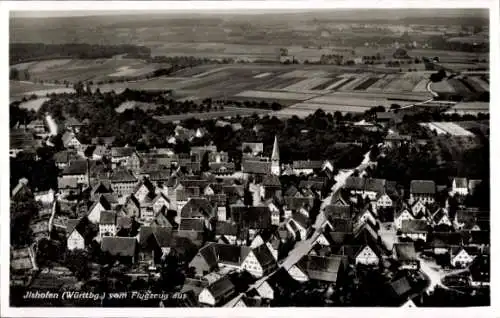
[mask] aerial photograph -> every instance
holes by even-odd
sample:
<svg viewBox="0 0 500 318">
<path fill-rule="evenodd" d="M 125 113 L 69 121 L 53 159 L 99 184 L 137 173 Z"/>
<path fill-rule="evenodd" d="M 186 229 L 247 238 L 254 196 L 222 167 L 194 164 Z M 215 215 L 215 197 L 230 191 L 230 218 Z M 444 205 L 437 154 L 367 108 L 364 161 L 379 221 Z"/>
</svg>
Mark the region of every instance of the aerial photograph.
<svg viewBox="0 0 500 318">
<path fill-rule="evenodd" d="M 180 11 L 9 11 L 9 120 L 10 204 L 9 281 L 9 307 L 382 307 L 490 307 L 490 9 L 336 9 Z"/>
</svg>

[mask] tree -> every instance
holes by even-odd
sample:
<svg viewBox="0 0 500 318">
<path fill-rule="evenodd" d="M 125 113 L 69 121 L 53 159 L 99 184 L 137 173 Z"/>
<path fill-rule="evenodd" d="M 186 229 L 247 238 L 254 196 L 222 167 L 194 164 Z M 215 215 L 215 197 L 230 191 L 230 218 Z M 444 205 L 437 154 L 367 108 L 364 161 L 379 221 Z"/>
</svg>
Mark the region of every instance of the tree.
<svg viewBox="0 0 500 318">
<path fill-rule="evenodd" d="M 19 246 L 24 246 L 28 244 L 32 243 L 32 231 L 30 227 L 30 223 L 33 218 L 38 214 L 39 208 L 36 202 L 33 197 L 28 196 L 24 196 L 16 200 L 12 200 L 10 208 L 10 225 L 11 245 L 16 247 Z"/>
<path fill-rule="evenodd" d="M 19 70 L 16 68 L 11 68 L 10 71 L 9 79 L 11 80 L 15 80 L 18 81 L 19 79 Z"/>
<path fill-rule="evenodd" d="M 87 280 L 90 276 L 90 270 L 88 265 L 90 260 L 90 255 L 86 251 L 80 250 L 75 250 L 71 251 L 67 251 L 65 257 L 65 264 L 75 275 L 79 280 Z"/>
<path fill-rule="evenodd" d="M 390 109 L 391 110 L 396 110 L 401 108 L 402 107 L 398 104 L 391 104 Z"/>
</svg>

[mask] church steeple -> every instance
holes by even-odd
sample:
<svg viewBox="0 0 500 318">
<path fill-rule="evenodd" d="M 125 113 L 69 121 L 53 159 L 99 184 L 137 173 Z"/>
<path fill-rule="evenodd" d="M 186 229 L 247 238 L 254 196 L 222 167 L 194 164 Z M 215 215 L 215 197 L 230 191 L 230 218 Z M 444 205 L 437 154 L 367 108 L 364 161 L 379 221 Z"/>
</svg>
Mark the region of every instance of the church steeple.
<svg viewBox="0 0 500 318">
<path fill-rule="evenodd" d="M 278 143 L 277 136 L 275 136 L 272 153 L 271 160 L 271 173 L 279 176 L 281 173 L 280 163 L 280 159 Z"/>
<path fill-rule="evenodd" d="M 275 135 L 274 143 L 272 153 L 271 160 L 274 161 L 279 161 L 280 159 L 278 143 L 277 136 Z"/>
</svg>

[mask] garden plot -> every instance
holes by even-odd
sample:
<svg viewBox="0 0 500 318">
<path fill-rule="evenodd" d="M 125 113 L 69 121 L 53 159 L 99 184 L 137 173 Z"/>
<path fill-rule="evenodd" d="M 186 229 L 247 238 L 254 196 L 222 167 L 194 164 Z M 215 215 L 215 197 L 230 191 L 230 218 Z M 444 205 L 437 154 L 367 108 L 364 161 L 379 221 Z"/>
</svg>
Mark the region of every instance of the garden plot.
<svg viewBox="0 0 500 318">
<path fill-rule="evenodd" d="M 206 71 L 206 72 L 199 73 L 192 76 L 194 78 L 198 78 L 207 76 L 212 74 L 215 73 L 219 72 L 225 69 L 223 66 L 222 68 L 218 68 Z"/>
<path fill-rule="evenodd" d="M 384 105 L 388 104 L 387 99 L 383 98 L 369 98 L 369 99 L 361 97 L 356 97 L 333 95 L 329 95 L 327 96 L 322 96 L 314 98 L 309 101 L 311 103 L 318 104 L 335 105 L 346 106 L 369 107 L 367 108 L 374 107 L 380 105 Z"/>
<path fill-rule="evenodd" d="M 354 80 L 356 78 L 352 78 L 345 77 L 341 78 L 326 88 L 326 90 L 333 90 L 337 89 L 350 82 Z"/>
<path fill-rule="evenodd" d="M 436 92 L 439 93 L 454 93 L 455 91 L 454 87 L 448 82 L 448 81 L 444 80 L 439 82 L 434 82 L 430 84 L 431 89 Z"/>
<path fill-rule="evenodd" d="M 384 91 L 389 92 L 390 92 L 413 91 L 414 87 L 423 79 L 423 75 L 418 73 L 405 73 L 405 74 L 401 76 L 397 79 L 395 79 L 388 84 L 384 89 Z"/>
<path fill-rule="evenodd" d="M 400 76 L 399 74 L 388 74 L 382 77 L 376 82 L 367 89 L 367 91 L 381 91 L 392 81 Z"/>
<path fill-rule="evenodd" d="M 430 81 L 427 79 L 422 79 L 421 81 L 417 83 L 417 84 L 413 89 L 412 91 L 415 92 L 426 92 L 427 90 L 427 83 Z"/>
<path fill-rule="evenodd" d="M 373 84 L 378 81 L 379 78 L 377 77 L 370 77 L 355 87 L 354 90 L 365 90 L 371 86 Z"/>
<path fill-rule="evenodd" d="M 363 82 L 369 78 L 369 76 L 362 76 L 358 75 L 355 79 L 346 84 L 339 88 L 337 88 L 341 91 L 353 90 L 356 87 Z"/>
<path fill-rule="evenodd" d="M 275 77 L 271 82 L 267 84 L 263 84 L 263 85 L 259 87 L 262 89 L 281 90 L 293 84 L 301 81 L 303 79 L 297 78 L 289 78 Z"/>
<path fill-rule="evenodd" d="M 327 79 L 327 81 L 317 86 L 312 88 L 312 90 L 326 90 L 331 86 L 339 81 L 339 78 L 337 77 L 333 77 L 335 78 Z"/>
<path fill-rule="evenodd" d="M 247 90 L 249 91 L 244 91 L 235 95 L 237 97 L 243 97 L 258 98 L 265 99 L 282 100 L 280 99 L 287 100 L 306 100 L 314 97 L 318 95 L 312 94 L 302 93 L 288 92 L 266 91 Z"/>
<path fill-rule="evenodd" d="M 269 76 L 273 74 L 269 72 L 265 72 L 265 73 L 258 74 L 253 77 L 256 78 L 264 78 Z"/>
<path fill-rule="evenodd" d="M 315 87 L 322 84 L 330 81 L 330 79 L 328 78 L 308 78 L 306 79 L 301 81 L 297 83 L 291 85 L 285 88 L 284 89 L 284 90 L 289 91 L 300 91 L 311 90 Z"/>
<path fill-rule="evenodd" d="M 318 70 L 296 70 L 280 75 L 280 77 L 291 78 L 304 78 L 323 77 L 328 77 L 329 73 L 324 71 Z"/>
</svg>

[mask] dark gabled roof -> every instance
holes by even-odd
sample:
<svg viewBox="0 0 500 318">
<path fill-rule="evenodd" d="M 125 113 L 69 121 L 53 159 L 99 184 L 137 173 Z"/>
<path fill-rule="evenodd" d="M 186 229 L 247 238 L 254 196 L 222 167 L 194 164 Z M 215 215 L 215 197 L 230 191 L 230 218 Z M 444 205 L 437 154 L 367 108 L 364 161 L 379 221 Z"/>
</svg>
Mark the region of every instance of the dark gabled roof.
<svg viewBox="0 0 500 318">
<path fill-rule="evenodd" d="M 281 187 L 281 183 L 279 177 L 276 175 L 267 175 L 263 177 L 262 185 L 265 187 Z"/>
<path fill-rule="evenodd" d="M 218 259 L 216 249 L 216 243 L 210 242 L 206 244 L 206 245 L 199 249 L 198 254 L 203 258 L 210 268 L 216 268 L 218 263 Z"/>
<path fill-rule="evenodd" d="M 129 147 L 112 147 L 111 150 L 111 156 L 114 157 L 128 157 L 132 155 L 135 151 L 135 148 Z"/>
<path fill-rule="evenodd" d="M 240 266 L 250 252 L 251 250 L 249 247 L 232 245 L 228 244 L 223 244 L 217 243 L 214 245 L 214 249 L 217 260 L 220 263 L 226 263 Z"/>
<path fill-rule="evenodd" d="M 215 228 L 215 234 L 220 235 L 224 235 L 237 236 L 238 232 L 238 228 L 237 224 L 233 223 L 217 221 Z"/>
<path fill-rule="evenodd" d="M 263 244 L 258 247 L 253 249 L 252 251 L 259 263 L 263 268 L 265 268 L 270 264 L 275 263 L 275 260 L 269 249 L 266 244 Z"/>
<path fill-rule="evenodd" d="M 458 177 L 454 178 L 454 180 L 455 183 L 457 188 L 468 188 L 468 183 L 466 178 L 461 178 Z"/>
<path fill-rule="evenodd" d="M 233 162 L 210 162 L 209 165 L 210 171 L 217 172 L 234 172 L 235 168 L 235 166 Z"/>
<path fill-rule="evenodd" d="M 457 232 L 433 232 L 431 236 L 427 239 L 431 246 L 435 248 L 442 247 L 446 248 L 452 246 L 460 245 L 462 243 L 463 239 L 461 233 Z"/>
<path fill-rule="evenodd" d="M 306 255 L 296 264 L 302 271 L 306 273 L 310 280 L 314 280 L 332 282 L 336 282 L 339 273 L 346 266 L 347 262 L 346 257 L 342 256 L 336 256 L 326 257 L 318 256 Z"/>
<path fill-rule="evenodd" d="M 317 160 L 303 160 L 299 161 L 293 161 L 292 164 L 293 169 L 321 169 L 323 165 L 323 161 Z"/>
<path fill-rule="evenodd" d="M 116 136 L 112 136 L 108 137 L 96 137 L 92 138 L 91 143 L 97 145 L 99 140 L 102 140 L 103 144 L 106 145 L 111 145 L 116 140 Z"/>
<path fill-rule="evenodd" d="M 104 196 L 99 196 L 92 204 L 88 210 L 89 212 L 93 210 L 96 205 L 100 203 L 105 210 L 111 210 L 111 205 Z"/>
<path fill-rule="evenodd" d="M 365 187 L 365 179 L 360 177 L 348 177 L 346 180 L 345 184 L 345 188 L 347 189 L 358 190 L 363 191 Z"/>
<path fill-rule="evenodd" d="M 153 170 L 155 171 L 150 171 L 148 172 L 150 180 L 153 181 L 165 181 L 169 180 L 170 174 L 170 170 Z"/>
<path fill-rule="evenodd" d="M 270 220 L 271 216 L 269 208 L 266 206 L 253 206 L 235 205 L 231 205 L 230 208 L 231 219 L 237 224 L 243 227 L 248 228 L 253 228 L 262 229 L 270 227 Z"/>
<path fill-rule="evenodd" d="M 73 159 L 76 159 L 77 157 L 76 153 L 73 151 L 67 150 L 63 150 L 65 151 L 60 151 L 54 154 L 53 157 L 54 161 L 57 163 L 67 163 Z"/>
<path fill-rule="evenodd" d="M 73 231 L 81 220 L 82 219 L 68 219 L 66 223 L 66 233 L 69 234 L 73 232 Z"/>
<path fill-rule="evenodd" d="M 402 277 L 389 283 L 390 288 L 393 293 L 398 296 L 401 296 L 405 294 L 411 290 L 411 287 L 409 282 L 407 278 L 406 277 Z"/>
<path fill-rule="evenodd" d="M 247 160 L 243 160 L 242 165 L 241 164 L 243 173 L 264 174 L 271 174 L 271 162 L 269 161 Z"/>
<path fill-rule="evenodd" d="M 386 181 L 387 180 L 383 179 L 367 178 L 365 184 L 365 191 L 371 191 L 375 192 L 382 193 L 385 191 L 385 187 Z"/>
<path fill-rule="evenodd" d="M 412 180 L 410 186 L 410 192 L 413 194 L 434 194 L 436 190 L 436 186 L 434 181 L 430 180 Z"/>
<path fill-rule="evenodd" d="M 182 218 L 179 226 L 179 230 L 186 231 L 194 231 L 203 232 L 205 227 L 204 226 L 204 219 L 195 218 L 195 219 L 186 218 Z"/>
<path fill-rule="evenodd" d="M 324 185 L 324 181 L 310 179 L 308 180 L 301 180 L 298 186 L 299 189 L 304 189 L 306 188 L 314 190 L 320 190 L 322 189 Z"/>
<path fill-rule="evenodd" d="M 181 210 L 180 215 L 181 218 L 210 218 L 214 216 L 213 207 L 207 199 L 203 198 L 191 198 Z"/>
<path fill-rule="evenodd" d="M 143 178 L 143 179 L 139 181 L 139 182 L 135 187 L 132 193 L 134 194 L 144 185 L 148 191 L 148 195 L 151 194 L 155 195 L 154 194 L 155 190 L 155 186 L 152 183 L 148 178 Z"/>
<path fill-rule="evenodd" d="M 299 212 L 295 212 L 297 213 L 294 213 L 291 219 L 292 219 L 304 228 L 308 229 L 310 223 L 308 217 L 307 217 L 303 214 Z"/>
<path fill-rule="evenodd" d="M 136 182 L 137 180 L 130 172 L 124 169 L 116 169 L 112 174 L 110 179 L 112 183 L 131 182 Z"/>
<path fill-rule="evenodd" d="M 86 174 L 87 172 L 87 160 L 73 160 L 66 166 L 62 173 L 62 175 L 79 175 Z M 89 164 L 90 166 L 90 161 Z"/>
<path fill-rule="evenodd" d="M 222 297 L 231 291 L 234 291 L 235 287 L 232 283 L 227 276 L 222 277 L 222 278 L 205 288 L 207 288 L 214 298 L 216 302 L 220 301 L 221 296 Z"/>
<path fill-rule="evenodd" d="M 136 238 L 132 237 L 110 237 L 106 236 L 102 238 L 101 246 L 102 252 L 108 252 L 114 256 L 134 256 L 136 251 Z"/>
<path fill-rule="evenodd" d="M 78 183 L 76 179 L 74 178 L 63 178 L 59 177 L 58 180 L 58 189 L 77 189 L 78 187 Z"/>
<path fill-rule="evenodd" d="M 327 219 L 332 218 L 351 219 L 352 217 L 352 210 L 351 206 L 337 205 L 329 205 L 325 207 L 324 212 Z"/>
<path fill-rule="evenodd" d="M 116 220 L 116 225 L 117 223 L 118 228 L 123 229 L 131 229 L 133 223 L 131 218 L 126 216 L 118 216 Z"/>
<path fill-rule="evenodd" d="M 415 219 L 417 220 L 403 220 L 402 223 L 401 231 L 404 233 L 426 233 L 428 230 L 428 226 L 427 221 L 419 219 Z"/>
<path fill-rule="evenodd" d="M 417 257 L 415 247 L 413 242 L 409 243 L 395 243 L 393 247 L 395 255 L 396 258 L 400 261 L 412 261 L 417 259 Z"/>
<path fill-rule="evenodd" d="M 312 206 L 314 202 L 314 198 L 305 197 L 285 197 L 284 199 L 286 205 L 288 209 L 296 211 L 301 209 L 303 207 L 308 206 Z"/>
<path fill-rule="evenodd" d="M 64 123 L 66 127 L 75 126 L 83 126 L 83 123 L 79 121 L 75 118 L 73 117 L 69 117 L 71 118 L 66 119 Z"/>
<path fill-rule="evenodd" d="M 100 219 L 99 224 L 106 225 L 112 225 L 116 224 L 116 220 L 117 216 L 115 212 L 111 211 L 102 211 L 100 214 Z"/>
<path fill-rule="evenodd" d="M 443 208 L 439 208 L 434 214 L 432 217 L 433 221 L 436 223 L 438 223 L 443 217 L 447 216 L 447 214 Z"/>
<path fill-rule="evenodd" d="M 353 231 L 353 225 L 352 220 L 343 218 L 332 218 L 328 220 L 332 227 L 333 227 L 333 231 L 337 232 L 341 232 L 352 233 Z"/>
</svg>

